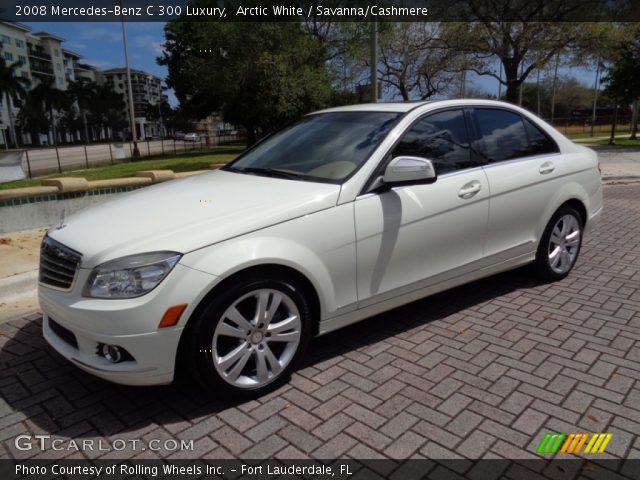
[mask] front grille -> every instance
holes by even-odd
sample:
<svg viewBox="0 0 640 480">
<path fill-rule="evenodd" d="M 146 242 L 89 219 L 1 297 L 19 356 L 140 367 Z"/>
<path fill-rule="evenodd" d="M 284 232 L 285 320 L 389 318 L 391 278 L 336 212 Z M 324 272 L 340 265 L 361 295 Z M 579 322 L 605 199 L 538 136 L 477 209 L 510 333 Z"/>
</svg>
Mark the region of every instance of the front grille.
<svg viewBox="0 0 640 480">
<path fill-rule="evenodd" d="M 50 329 L 61 339 L 68 344 L 72 346 L 77 349 L 78 345 L 77 340 L 75 334 L 66 328 L 57 323 L 53 319 L 49 318 L 48 320 Z"/>
<path fill-rule="evenodd" d="M 45 235 L 41 246 L 40 259 L 39 282 L 45 285 L 63 290 L 68 290 L 71 288 L 81 261 L 81 254 L 59 243 Z"/>
</svg>

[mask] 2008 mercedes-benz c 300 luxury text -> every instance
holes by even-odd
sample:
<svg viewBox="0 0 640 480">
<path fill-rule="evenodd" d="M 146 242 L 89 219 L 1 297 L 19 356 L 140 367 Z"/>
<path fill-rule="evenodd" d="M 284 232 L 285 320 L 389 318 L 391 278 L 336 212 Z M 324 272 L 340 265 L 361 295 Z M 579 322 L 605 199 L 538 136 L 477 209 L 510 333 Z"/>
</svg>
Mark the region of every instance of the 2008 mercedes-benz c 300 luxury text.
<svg viewBox="0 0 640 480">
<path fill-rule="evenodd" d="M 563 279 L 576 263 L 584 233 L 596 223 L 602 211 L 602 189 L 596 153 L 575 144 L 529 112 L 504 103 L 485 100 L 452 100 L 434 102 L 373 104 L 335 108 L 311 114 L 261 142 L 219 170 L 131 192 L 78 213 L 49 231 L 42 243 L 39 284 L 45 338 L 58 352 L 89 373 L 126 385 L 169 384 L 180 364 L 208 389 L 243 395 L 258 395 L 284 381 L 302 356 L 311 336 L 320 335 L 428 295 L 528 263 L 547 280 Z"/>
</svg>

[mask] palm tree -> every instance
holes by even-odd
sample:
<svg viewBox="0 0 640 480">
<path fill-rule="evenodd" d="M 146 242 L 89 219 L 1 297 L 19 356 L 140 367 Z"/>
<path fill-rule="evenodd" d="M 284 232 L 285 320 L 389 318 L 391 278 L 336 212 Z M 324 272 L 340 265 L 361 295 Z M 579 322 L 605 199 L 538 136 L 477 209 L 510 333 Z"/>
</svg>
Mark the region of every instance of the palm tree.
<svg viewBox="0 0 640 480">
<path fill-rule="evenodd" d="M 17 138 L 13 121 L 12 108 L 10 98 L 16 103 L 20 101 L 26 94 L 27 89 L 31 82 L 27 79 L 17 75 L 17 69 L 21 67 L 21 62 L 15 62 L 8 66 L 4 59 L 0 57 L 0 97 L 6 102 L 8 111 L 9 121 L 12 139 L 15 145 L 18 146 Z"/>
<path fill-rule="evenodd" d="M 89 134 L 87 119 L 87 113 L 89 110 L 96 93 L 96 84 L 88 79 L 80 78 L 78 81 L 70 82 L 67 92 L 71 99 L 77 103 L 80 115 L 84 126 L 85 142 L 89 143 L 91 140 Z"/>
<path fill-rule="evenodd" d="M 18 123 L 22 130 L 29 132 L 33 144 L 40 145 L 40 134 L 46 132 L 49 128 L 49 124 L 46 117 L 46 113 L 43 108 L 43 105 L 41 101 L 28 94 L 22 104 L 18 116 Z"/>
<path fill-rule="evenodd" d="M 55 87 L 54 77 L 40 76 L 38 85 L 32 89 L 29 93 L 36 103 L 42 104 L 46 112 L 48 112 L 53 135 L 53 144 L 57 145 L 57 127 L 54 112 L 68 108 L 69 102 L 69 98 L 65 92 Z"/>
<path fill-rule="evenodd" d="M 97 85 L 91 99 L 89 107 L 89 118 L 91 122 L 105 138 L 109 138 L 108 129 L 114 130 L 121 129 L 126 125 L 125 111 L 126 105 L 121 95 L 114 91 L 110 85 L 106 84 L 102 85 Z"/>
</svg>

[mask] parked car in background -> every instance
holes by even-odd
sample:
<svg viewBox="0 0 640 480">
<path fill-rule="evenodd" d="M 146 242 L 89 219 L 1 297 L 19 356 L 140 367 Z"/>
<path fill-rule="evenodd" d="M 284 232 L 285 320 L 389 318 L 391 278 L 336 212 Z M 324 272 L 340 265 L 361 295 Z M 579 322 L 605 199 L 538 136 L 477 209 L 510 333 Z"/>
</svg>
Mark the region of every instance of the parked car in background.
<svg viewBox="0 0 640 480">
<path fill-rule="evenodd" d="M 176 140 L 184 140 L 185 136 L 185 133 L 181 131 L 176 131 L 175 133 L 174 131 L 173 139 Z"/>
<path fill-rule="evenodd" d="M 200 140 L 200 136 L 196 133 L 194 132 L 190 132 L 184 135 L 184 141 L 194 142 L 198 142 Z"/>
<path fill-rule="evenodd" d="M 261 142 L 219 170 L 142 189 L 75 214 L 48 232 L 43 241 L 40 264 L 39 293 L 45 338 L 58 352 L 86 371 L 115 382 L 136 385 L 171 383 L 180 363 L 210 392 L 255 396 L 284 382 L 303 356 L 309 339 L 412 301 L 492 274 L 530 264 L 542 278 L 552 281 L 567 277 L 577 260 L 584 234 L 597 223 L 602 211 L 602 189 L 596 153 L 567 139 L 552 127 L 524 109 L 494 100 L 462 100 L 346 106 L 313 113 Z"/>
</svg>

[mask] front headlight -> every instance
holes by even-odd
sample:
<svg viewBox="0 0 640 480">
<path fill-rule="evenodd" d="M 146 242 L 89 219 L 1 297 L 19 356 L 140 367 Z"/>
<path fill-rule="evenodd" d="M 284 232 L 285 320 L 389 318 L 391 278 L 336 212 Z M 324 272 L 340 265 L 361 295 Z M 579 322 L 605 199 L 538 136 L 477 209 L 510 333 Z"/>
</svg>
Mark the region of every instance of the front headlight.
<svg viewBox="0 0 640 480">
<path fill-rule="evenodd" d="M 168 274 L 180 259 L 182 255 L 176 252 L 162 251 L 133 255 L 106 262 L 94 268 L 83 291 L 83 296 L 99 298 L 119 299 L 139 297 L 154 289 Z"/>
</svg>

